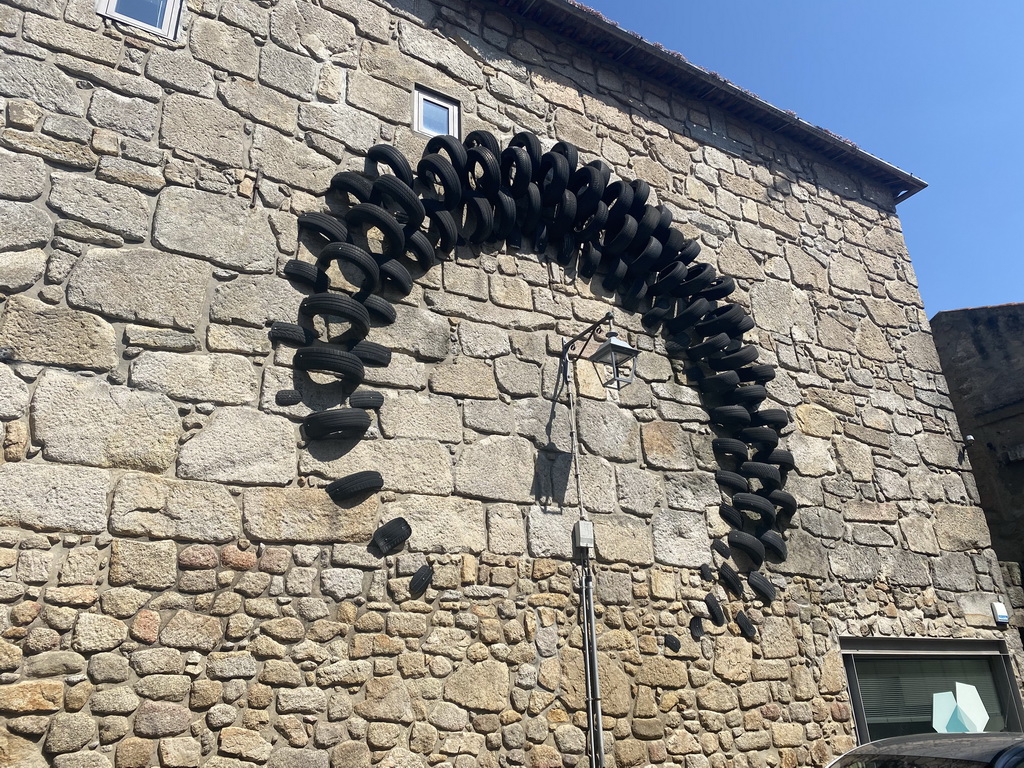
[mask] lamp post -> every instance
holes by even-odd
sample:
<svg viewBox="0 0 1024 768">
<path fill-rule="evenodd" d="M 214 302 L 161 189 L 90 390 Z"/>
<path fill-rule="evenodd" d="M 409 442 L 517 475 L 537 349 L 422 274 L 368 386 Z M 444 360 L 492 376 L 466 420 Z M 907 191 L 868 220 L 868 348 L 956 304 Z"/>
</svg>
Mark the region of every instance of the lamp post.
<svg viewBox="0 0 1024 768">
<path fill-rule="evenodd" d="M 579 558 L 580 593 L 584 643 L 584 664 L 590 760 L 590 768 L 604 768 L 604 747 L 594 608 L 594 579 L 590 561 L 595 547 L 594 524 L 586 518 L 582 500 L 582 486 L 579 462 L 578 419 L 570 364 L 576 345 L 586 339 L 582 349 L 591 341 L 601 326 L 607 324 L 609 328 L 606 339 L 587 360 L 608 366 L 610 377 L 602 383 L 607 388 L 620 389 L 635 380 L 635 364 L 639 351 L 620 339 L 614 329 L 613 316 L 610 311 L 600 320 L 567 341 L 563 343 L 561 359 L 565 387 L 569 401 L 572 456 L 572 462 L 578 502 L 579 516 L 573 530 L 574 551 Z"/>
</svg>

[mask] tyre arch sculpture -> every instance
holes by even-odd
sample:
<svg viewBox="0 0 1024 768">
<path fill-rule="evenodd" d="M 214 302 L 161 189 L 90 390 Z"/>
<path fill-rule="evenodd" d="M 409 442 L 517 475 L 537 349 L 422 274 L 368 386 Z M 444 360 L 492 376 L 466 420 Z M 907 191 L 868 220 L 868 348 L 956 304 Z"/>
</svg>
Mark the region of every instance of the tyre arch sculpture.
<svg viewBox="0 0 1024 768">
<path fill-rule="evenodd" d="M 327 193 L 347 208 L 342 216 L 308 212 L 299 216 L 299 227 L 317 235 L 321 246 L 314 265 L 293 258 L 283 268 L 286 277 L 314 289 L 299 305 L 305 320 L 320 315 L 342 318 L 349 326 L 340 343 L 321 339 L 316 331 L 293 322 L 275 322 L 269 331 L 272 341 L 296 347 L 293 366 L 307 372 L 324 372 L 341 377 L 350 391 L 347 407 L 314 412 L 301 423 L 307 441 L 361 436 L 372 424 L 367 411 L 383 404 L 381 393 L 359 388 L 367 366 L 388 366 L 391 351 L 365 339 L 373 320 L 388 325 L 397 319 L 393 305 L 374 293 L 385 285 L 407 296 L 414 284 L 407 262 L 426 272 L 458 245 L 501 244 L 553 253 L 554 261 L 616 294 L 624 310 L 642 313 L 642 325 L 651 334 L 664 333 L 666 356 L 688 362 L 717 436 L 712 441 L 717 483 L 728 500 L 720 503 L 719 514 L 730 528 L 725 538 L 712 542 L 722 561 L 716 569 L 706 564 L 700 570 L 710 622 L 722 627 L 727 621 L 725 610 L 710 588 L 715 582 L 739 600 L 751 593 L 767 605 L 776 598 L 776 588 L 760 570 L 766 559 L 784 560 L 788 552 L 782 531 L 796 510 L 796 499 L 783 488 L 794 465 L 792 453 L 778 447 L 781 431 L 790 421 L 783 409 L 760 407 L 769 396 L 765 385 L 775 377 L 774 366 L 757 363 L 758 349 L 742 340 L 755 323 L 742 306 L 724 301 L 735 289 L 735 281 L 697 259 L 701 245 L 674 227 L 670 210 L 650 202 L 651 187 L 643 180 L 612 179 L 611 169 L 599 159 L 581 165 L 579 151 L 569 142 L 558 142 L 545 153 L 536 134 L 516 133 L 503 150 L 491 132 L 474 130 L 463 143 L 453 136 L 431 137 L 415 169 L 397 148 L 382 143 L 367 150 L 367 173 L 348 171 L 335 174 Z M 380 472 L 365 471 L 334 480 L 324 489 L 336 501 L 381 490 L 384 483 Z M 327 271 L 332 262 L 343 262 L 354 276 L 350 293 L 332 291 Z M 753 639 L 757 630 L 742 609 L 732 617 L 744 636 Z M 275 395 L 279 405 L 294 405 L 302 399 L 296 390 L 282 390 Z M 738 550 L 752 567 L 743 575 L 726 561 Z M 704 633 L 702 618 L 694 616 L 689 628 L 695 639 Z M 380 254 L 371 249 L 366 235 L 372 230 L 379 232 Z"/>
</svg>

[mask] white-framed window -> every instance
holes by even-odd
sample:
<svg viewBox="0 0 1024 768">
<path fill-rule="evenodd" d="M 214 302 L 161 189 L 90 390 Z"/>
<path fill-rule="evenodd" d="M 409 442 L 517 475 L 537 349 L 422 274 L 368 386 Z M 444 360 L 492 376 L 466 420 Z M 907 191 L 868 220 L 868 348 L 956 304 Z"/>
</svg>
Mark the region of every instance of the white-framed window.
<svg viewBox="0 0 1024 768">
<path fill-rule="evenodd" d="M 154 33 L 160 36 L 172 39 L 176 39 L 179 29 L 182 12 L 183 0 L 96 0 L 96 13 Z"/>
<path fill-rule="evenodd" d="M 442 95 L 416 85 L 414 92 L 413 129 L 417 132 L 432 136 L 448 134 L 460 137 L 460 107 L 459 103 Z"/>
</svg>

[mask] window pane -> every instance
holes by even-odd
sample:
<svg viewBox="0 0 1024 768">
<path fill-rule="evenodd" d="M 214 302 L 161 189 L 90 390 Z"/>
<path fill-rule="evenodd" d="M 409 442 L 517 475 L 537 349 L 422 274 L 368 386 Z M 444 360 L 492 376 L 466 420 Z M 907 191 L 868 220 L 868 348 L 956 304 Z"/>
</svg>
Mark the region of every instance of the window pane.
<svg viewBox="0 0 1024 768">
<path fill-rule="evenodd" d="M 989 718 L 984 731 L 1002 731 L 1006 729 L 1006 713 L 995 684 L 991 662 L 988 658 L 920 657 L 895 658 L 857 658 L 855 663 L 870 740 L 902 735 L 936 732 L 933 726 L 934 694 L 957 691 L 956 683 L 970 685 L 976 688 Z"/>
<path fill-rule="evenodd" d="M 432 101 L 426 98 L 422 98 L 422 126 L 425 132 L 436 134 L 449 134 L 449 108 Z"/>
<path fill-rule="evenodd" d="M 155 27 L 162 27 L 168 0 L 117 0 L 115 9 L 117 13 Z"/>
</svg>

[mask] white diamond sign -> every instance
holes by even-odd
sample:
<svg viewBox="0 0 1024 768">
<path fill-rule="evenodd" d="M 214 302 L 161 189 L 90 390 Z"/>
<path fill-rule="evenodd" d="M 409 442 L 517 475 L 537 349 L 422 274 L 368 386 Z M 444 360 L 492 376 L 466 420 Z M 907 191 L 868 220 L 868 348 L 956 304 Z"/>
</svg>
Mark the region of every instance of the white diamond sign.
<svg viewBox="0 0 1024 768">
<path fill-rule="evenodd" d="M 956 693 L 950 691 L 933 694 L 933 705 L 932 726 L 937 733 L 982 733 L 989 720 L 989 715 L 975 686 L 961 683 L 955 683 Z"/>
</svg>

